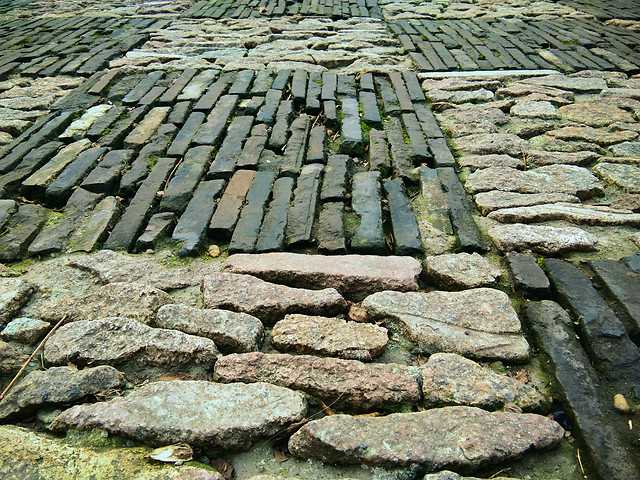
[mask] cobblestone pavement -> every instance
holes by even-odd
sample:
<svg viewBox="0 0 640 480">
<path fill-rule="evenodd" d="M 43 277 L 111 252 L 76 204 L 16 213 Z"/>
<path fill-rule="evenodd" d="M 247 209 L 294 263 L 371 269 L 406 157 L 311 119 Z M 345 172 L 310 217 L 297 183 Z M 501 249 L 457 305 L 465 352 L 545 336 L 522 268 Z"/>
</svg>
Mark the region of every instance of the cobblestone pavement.
<svg viewBox="0 0 640 480">
<path fill-rule="evenodd" d="M 454 480 L 484 478 L 546 480 L 640 480 L 640 279 L 640 8 L 630 0 L 493 1 L 285 0 L 181 0 L 84 2 L 24 0 L 0 3 L 0 299 L 0 386 L 4 390 L 46 334 L 61 323 L 0 403 L 0 474 L 1 478 L 395 479 Z"/>
</svg>

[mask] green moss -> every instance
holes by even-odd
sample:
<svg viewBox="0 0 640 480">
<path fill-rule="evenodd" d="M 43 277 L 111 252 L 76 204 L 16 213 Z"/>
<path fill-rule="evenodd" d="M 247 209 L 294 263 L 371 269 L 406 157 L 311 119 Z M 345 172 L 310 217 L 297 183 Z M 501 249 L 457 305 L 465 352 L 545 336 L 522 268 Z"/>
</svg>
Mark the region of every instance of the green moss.
<svg viewBox="0 0 640 480">
<path fill-rule="evenodd" d="M 135 443 L 115 435 L 110 435 L 108 431 L 101 429 L 94 429 L 81 431 L 79 430 L 71 429 L 66 432 L 64 442 L 75 446 L 92 447 L 129 447 Z"/>
<path fill-rule="evenodd" d="M 542 256 L 538 256 L 536 259 L 536 262 L 546 273 L 547 269 L 544 258 Z"/>
<path fill-rule="evenodd" d="M 111 130 L 110 128 L 105 128 L 105 129 L 101 134 L 101 136 L 105 136 L 109 134 Z"/>
</svg>

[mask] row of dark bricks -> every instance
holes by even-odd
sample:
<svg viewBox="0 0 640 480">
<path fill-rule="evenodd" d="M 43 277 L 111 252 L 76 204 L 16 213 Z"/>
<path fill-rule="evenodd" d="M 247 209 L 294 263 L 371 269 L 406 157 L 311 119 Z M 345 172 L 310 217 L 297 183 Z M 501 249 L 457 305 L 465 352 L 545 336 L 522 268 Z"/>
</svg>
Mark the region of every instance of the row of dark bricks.
<svg viewBox="0 0 640 480">
<path fill-rule="evenodd" d="M 211 18 L 215 19 L 228 18 L 249 18 L 274 17 L 288 15 L 321 16 L 329 17 L 333 19 L 340 19 L 354 17 L 365 17 L 382 18 L 382 13 L 376 0 L 304 0 L 300 1 L 284 0 L 204 0 L 195 3 L 182 13 L 182 17 L 195 18 Z"/>
<path fill-rule="evenodd" d="M 632 445 L 637 436 L 625 417 L 613 408 L 613 394 L 623 393 L 627 399 L 640 399 L 640 300 L 637 294 L 640 289 L 640 254 L 617 260 L 595 260 L 578 267 L 560 259 L 545 259 L 546 276 L 532 255 L 510 253 L 505 256 L 513 276 L 513 288 L 531 302 L 527 302 L 525 325 L 537 340 L 537 344 L 553 368 L 560 387 L 554 394 L 561 397 L 565 407 L 574 420 L 574 429 L 580 432 L 599 478 L 620 480 L 640 478 L 638 447 Z M 561 305 L 545 300 L 555 298 Z"/>
<path fill-rule="evenodd" d="M 0 3 L 0 14 L 4 14 L 12 10 L 19 8 L 24 8 L 30 6 L 28 5 L 32 3 L 36 0 L 2 0 Z"/>
<path fill-rule="evenodd" d="M 74 75 L 90 75 L 103 69 L 109 61 L 122 55 L 145 42 L 151 33 L 170 24 L 172 20 L 151 18 L 114 18 L 79 16 L 72 17 L 44 17 L 32 22 L 22 19 L 0 23 L 0 34 L 4 40 L 2 54 L 0 58 L 0 79 L 15 74 L 34 76 Z"/>
<path fill-rule="evenodd" d="M 568 71 L 586 69 L 635 71 L 640 70 L 640 51 L 636 50 L 640 42 L 640 34 L 624 28 L 609 26 L 587 19 L 572 18 L 559 20 L 529 21 L 506 19 L 480 19 L 470 20 L 400 20 L 389 25 L 418 68 L 423 71 L 518 69 L 557 68 L 536 51 L 541 49 L 551 52 L 562 61 Z"/>
<path fill-rule="evenodd" d="M 67 106 L 84 105 L 74 116 L 71 109 L 46 116 L 5 149 L 0 160 L 0 198 L 16 198 L 18 194 L 51 207 L 64 207 L 67 225 L 43 232 L 41 240 L 3 255 L 5 260 L 75 248 L 70 239 L 83 223 L 96 223 L 95 215 L 110 218 L 83 248 L 98 246 L 119 215 L 116 201 L 107 202 L 109 213 L 90 214 L 106 197 L 132 199 L 104 245 L 111 248 L 140 249 L 152 245 L 179 219 L 172 239 L 183 243 L 182 254 L 196 254 L 209 239 L 230 243 L 230 251 L 269 251 L 313 245 L 326 252 L 389 253 L 389 245 L 397 254 L 416 254 L 422 251 L 417 223 L 404 187 L 418 182 L 417 165 L 435 165 L 453 199 L 449 203 L 463 205 L 452 213 L 464 247 L 464 224 L 473 225 L 466 196 L 453 171 L 455 161 L 428 106 L 416 76 L 410 72 L 381 75 L 363 74 L 357 77 L 326 72 L 322 74 L 302 71 L 244 71 L 219 74 L 214 70 L 171 72 L 153 71 L 144 76 L 119 76 L 116 69 L 91 78 L 65 101 Z M 115 104 L 84 133 L 85 140 L 60 134 L 88 107 L 107 100 Z M 74 146 L 81 150 L 74 159 L 65 157 L 65 152 Z M 262 212 L 272 212 L 273 220 L 262 226 Z M 9 233 L 2 243 L 16 242 L 17 234 Z M 235 224 L 251 223 L 250 235 Z M 344 222 L 356 225 L 345 234 Z M 223 217 L 225 224 L 216 227 L 214 220 Z M 69 212 L 78 212 L 78 218 L 69 219 Z M 382 188 L 386 196 L 383 209 Z M 396 180 L 381 180 L 389 175 Z"/>
</svg>

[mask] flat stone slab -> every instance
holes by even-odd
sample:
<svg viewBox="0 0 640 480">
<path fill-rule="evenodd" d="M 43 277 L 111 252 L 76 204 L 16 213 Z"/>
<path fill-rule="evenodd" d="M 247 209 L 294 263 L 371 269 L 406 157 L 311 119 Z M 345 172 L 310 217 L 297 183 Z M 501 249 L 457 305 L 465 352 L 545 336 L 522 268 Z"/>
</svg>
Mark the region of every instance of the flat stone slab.
<svg viewBox="0 0 640 480">
<path fill-rule="evenodd" d="M 470 254 L 466 253 L 459 253 L 425 257 L 426 273 L 429 278 L 436 283 L 444 287 L 455 288 L 474 288 L 484 286 L 488 286 L 496 282 L 498 278 L 502 275 L 501 271 L 488 260 L 477 253 Z"/>
<path fill-rule="evenodd" d="M 156 326 L 171 329 L 213 340 L 218 348 L 224 352 L 236 352 L 243 353 L 258 350 L 264 336 L 264 329 L 261 321 L 257 318 L 248 314 L 214 309 L 199 309 L 179 304 L 170 304 L 162 307 L 157 311 Z"/>
<path fill-rule="evenodd" d="M 294 288 L 265 281 L 253 276 L 233 273 L 215 273 L 204 277 L 201 288 L 205 308 L 220 308 L 245 313 L 256 316 L 264 322 L 273 323 L 289 313 L 297 313 L 333 315 L 345 311 L 347 307 L 346 300 L 333 288 L 328 288 L 321 290 L 312 290 L 300 288 Z"/>
<path fill-rule="evenodd" d="M 51 323 L 55 323 L 65 316 L 71 321 L 82 320 L 94 320 L 106 317 L 122 316 L 146 324 L 152 324 L 155 320 L 157 310 L 164 305 L 174 303 L 173 299 L 165 292 L 141 283 L 134 283 L 116 282 L 102 286 L 95 292 L 81 298 L 67 297 L 45 305 L 39 310 L 40 318 Z"/>
<path fill-rule="evenodd" d="M 414 413 L 399 413 L 377 418 L 352 417 L 347 415 L 332 415 L 308 423 L 292 436 L 289 442 L 289 449 L 296 457 L 320 459 L 327 462 L 392 466 L 419 464 L 431 469 L 451 469 L 463 472 L 470 472 L 480 467 L 514 459 L 531 450 L 547 449 L 558 445 L 564 436 L 564 431 L 558 423 L 541 415 L 504 412 L 490 413 L 474 407 L 455 406 Z"/>
<path fill-rule="evenodd" d="M 213 340 L 162 328 L 153 328 L 130 319 L 119 317 L 109 317 L 98 320 L 73 322 L 62 326 L 49 338 L 44 349 L 44 355 L 47 362 L 56 365 L 63 365 L 71 362 L 76 365 L 109 365 L 114 366 L 127 373 L 128 377 L 137 378 L 146 376 L 145 367 L 150 367 L 149 372 L 185 371 L 201 375 L 212 367 L 219 355 Z"/>
<path fill-rule="evenodd" d="M 474 169 L 478 169 L 494 167 L 508 167 L 521 170 L 524 169 L 524 162 L 522 159 L 513 157 L 505 154 L 489 154 L 485 155 L 466 155 L 461 157 L 458 162 L 463 167 L 469 167 Z"/>
<path fill-rule="evenodd" d="M 588 251 L 595 250 L 598 242 L 597 237 L 577 227 L 556 227 L 537 225 L 530 225 L 519 223 L 504 225 L 496 225 L 488 229 L 488 234 L 497 247 L 504 252 L 529 250 L 545 254 L 557 254 L 572 251 Z"/>
<path fill-rule="evenodd" d="M 222 357 L 215 368 L 216 378 L 225 382 L 266 382 L 297 390 L 303 391 L 335 408 L 353 411 L 392 410 L 405 402 L 414 404 L 421 399 L 417 380 L 410 375 L 407 367 L 396 364 L 367 364 L 354 360 L 327 358 L 305 355 L 269 354 L 255 352 L 246 354 L 235 354 Z"/>
<path fill-rule="evenodd" d="M 6 341 L 14 341 L 26 344 L 34 344 L 43 337 L 51 328 L 50 324 L 37 319 L 22 317 L 16 318 L 7 324 L 5 328 L 0 333 L 0 338 Z"/>
<path fill-rule="evenodd" d="M 276 252 L 256 255 L 242 254 L 230 256 L 225 262 L 222 270 L 253 275 L 271 281 L 288 285 L 314 289 L 332 287 L 348 298 L 361 299 L 371 293 L 382 290 L 414 291 L 418 289 L 417 279 L 421 271 L 420 261 L 410 257 L 385 257 L 365 255 L 327 256 Z"/>
<path fill-rule="evenodd" d="M 430 293 L 400 292 L 385 291 L 373 294 L 365 299 L 362 304 L 371 320 L 383 319 L 387 322 L 397 323 L 422 352 L 428 353 L 447 352 L 456 353 L 476 359 L 498 359 L 517 362 L 527 361 L 530 353 L 529 346 L 522 333 L 520 321 L 506 294 L 498 290 L 487 288 L 479 288 L 456 292 L 435 291 Z"/>
<path fill-rule="evenodd" d="M 472 154 L 484 155 L 491 154 L 504 154 L 516 157 L 520 156 L 529 149 L 529 142 L 513 134 L 495 133 L 480 133 L 457 138 L 455 143 L 458 150 Z"/>
<path fill-rule="evenodd" d="M 604 195 L 603 185 L 586 168 L 570 165 L 549 165 L 532 170 L 524 171 L 508 168 L 490 168 L 478 170 L 470 175 L 465 184 L 466 190 L 472 194 L 494 190 L 531 194 L 548 193 L 560 193 L 573 195 L 583 199 L 589 198 L 595 195 Z"/>
<path fill-rule="evenodd" d="M 622 188 L 627 192 L 632 193 L 640 193 L 640 166 L 636 165 L 614 163 L 602 162 L 595 166 L 593 170 L 599 177 L 606 181 L 614 184 Z"/>
<path fill-rule="evenodd" d="M 125 397 L 120 397 L 105 403 L 77 406 L 65 411 L 57 418 L 52 426 L 57 431 L 73 428 L 83 430 L 98 428 L 123 436 L 154 445 L 165 445 L 181 442 L 208 448 L 217 447 L 230 450 L 245 449 L 260 438 L 272 436 L 305 417 L 307 410 L 306 403 L 302 394 L 280 387 L 264 383 L 246 384 L 222 384 L 203 381 L 161 381 L 148 384 Z"/>
<path fill-rule="evenodd" d="M 113 448 L 91 448 L 76 446 L 48 435 L 39 434 L 25 428 L 3 424 L 0 428 L 0 455 L 3 459 L 0 469 L 0 475 L 4 478 L 51 478 L 51 474 L 58 480 L 72 480 L 99 476 L 123 478 L 135 478 L 142 480 L 225 480 L 220 473 L 186 465 L 177 468 L 171 464 L 159 465 L 148 462 L 144 457 L 148 452 L 148 448 L 139 447 Z M 14 455 L 17 450 L 21 455 Z"/>
<path fill-rule="evenodd" d="M 205 263 L 195 262 L 187 266 L 174 268 L 162 265 L 151 258 L 138 255 L 127 255 L 107 250 L 102 250 L 93 254 L 70 259 L 69 265 L 92 273 L 105 283 L 125 282 L 130 283 L 144 283 L 155 287 L 161 290 L 172 290 L 200 284 L 205 275 L 220 270 L 218 263 Z"/>
<path fill-rule="evenodd" d="M 495 372 L 491 369 L 456 354 L 444 353 L 438 353 L 430 356 L 428 362 L 420 369 L 425 406 L 429 408 L 457 405 L 473 406 L 487 410 L 499 410 L 509 403 L 513 403 L 526 412 L 546 413 L 550 405 L 548 399 L 535 389 L 515 379 Z"/>
<path fill-rule="evenodd" d="M 388 341 L 388 334 L 387 329 L 371 324 L 346 321 L 341 319 L 293 314 L 276 323 L 272 331 L 270 339 L 273 346 L 280 351 L 301 354 L 306 354 L 327 356 L 368 361 L 382 353 Z"/>
<path fill-rule="evenodd" d="M 489 213 L 488 217 L 503 223 L 532 223 L 559 220 L 577 224 L 617 226 L 628 225 L 640 228 L 640 215 L 627 210 L 610 208 L 605 206 L 595 206 L 576 204 L 555 203 L 551 204 L 501 209 Z"/>
<path fill-rule="evenodd" d="M 477 477 L 472 477 L 462 476 L 454 472 L 453 472 L 447 470 L 432 474 L 428 474 L 421 480 L 483 480 Z M 503 477 L 493 477 L 493 480 L 513 480 L 513 477 Z"/>
<path fill-rule="evenodd" d="M 550 285 L 549 280 L 543 270 L 537 262 L 537 259 L 531 254 L 509 252 L 505 256 L 506 261 L 512 275 L 514 286 L 516 290 L 524 293 L 527 298 L 544 298 L 550 296 Z"/>
<path fill-rule="evenodd" d="M 37 289 L 35 285 L 23 279 L 17 278 L 0 278 L 0 326 L 3 326 L 9 322 L 29 300 L 31 296 Z"/>
<path fill-rule="evenodd" d="M 40 408 L 55 405 L 67 405 L 81 402 L 86 398 L 100 393 L 110 389 L 124 387 L 126 378 L 114 368 L 109 366 L 101 366 L 80 370 L 66 366 L 34 371 L 25 376 L 20 382 L 16 384 L 0 402 L 0 419 L 8 419 L 30 414 Z"/>
<path fill-rule="evenodd" d="M 576 196 L 562 193 L 548 193 L 528 194 L 512 192 L 505 192 L 497 190 L 479 193 L 474 197 L 476 205 L 483 215 L 487 215 L 488 213 L 499 209 L 517 207 L 523 207 L 535 205 L 564 202 L 562 203 L 579 203 L 580 199 Z"/>
</svg>

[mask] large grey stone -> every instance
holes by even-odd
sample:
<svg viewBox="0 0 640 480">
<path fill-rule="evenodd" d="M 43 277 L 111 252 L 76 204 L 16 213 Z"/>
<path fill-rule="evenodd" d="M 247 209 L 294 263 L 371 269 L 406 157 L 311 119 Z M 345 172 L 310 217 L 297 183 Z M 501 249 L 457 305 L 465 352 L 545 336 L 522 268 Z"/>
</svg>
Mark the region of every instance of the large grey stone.
<svg viewBox="0 0 640 480">
<path fill-rule="evenodd" d="M 21 317 L 22 318 L 17 318 L 8 323 L 4 329 L 0 333 L 0 337 L 6 341 L 14 341 L 27 344 L 34 344 L 43 337 L 51 328 L 50 324 L 37 319 Z"/>
<path fill-rule="evenodd" d="M 236 383 L 227 385 L 203 381 L 164 381 L 147 384 L 126 397 L 120 397 L 105 403 L 73 407 L 59 415 L 51 427 L 56 430 L 101 428 L 113 433 L 155 445 L 164 445 L 181 442 L 205 448 L 243 449 L 248 447 L 259 438 L 271 436 L 303 418 L 307 411 L 305 399 L 301 394 L 285 388 L 263 383 L 248 385 Z"/>
<path fill-rule="evenodd" d="M 312 354 L 337 357 L 367 361 L 382 353 L 388 341 L 388 333 L 385 328 L 371 324 L 346 321 L 342 319 L 292 314 L 275 324 L 270 337 L 271 344 L 280 351 L 302 354 Z"/>
<path fill-rule="evenodd" d="M 223 310 L 207 309 L 199 309 L 179 304 L 170 304 L 160 308 L 157 313 L 156 326 L 180 331 L 213 340 L 218 348 L 224 352 L 247 352 L 257 350 L 262 342 L 264 335 L 264 329 L 261 321 L 257 318 L 247 314 Z"/>
<path fill-rule="evenodd" d="M 593 169 L 594 173 L 604 180 L 614 184 L 622 188 L 629 193 L 640 193 L 640 166 L 636 165 L 603 162 L 596 165 Z"/>
<path fill-rule="evenodd" d="M 587 251 L 594 250 L 598 242 L 597 237 L 577 227 L 557 227 L 516 223 L 504 225 L 496 225 L 488 229 L 489 235 L 498 248 L 504 252 L 513 251 L 524 251 L 529 250 L 550 255 L 571 251 Z"/>
<path fill-rule="evenodd" d="M 511 192 L 534 194 L 541 193 L 562 193 L 577 196 L 582 199 L 604 194 L 604 189 L 601 183 L 586 168 L 570 165 L 549 165 L 532 170 L 524 171 L 508 168 L 490 168 L 479 170 L 471 174 L 464 185 L 468 192 L 474 194 L 487 191 L 496 190 Z"/>
<path fill-rule="evenodd" d="M 398 292 L 387 291 L 376 293 L 366 298 L 362 304 L 371 319 L 381 319 L 398 324 L 420 351 L 427 353 L 446 352 L 456 353 L 478 359 L 499 359 L 522 362 L 528 359 L 530 351 L 529 346 L 522 333 L 519 319 L 506 294 L 498 290 L 487 288 L 480 288 L 456 292 L 435 291 L 430 293 Z"/>
<path fill-rule="evenodd" d="M 489 213 L 488 217 L 503 223 L 530 223 L 561 220 L 576 224 L 621 226 L 626 225 L 640 227 L 640 215 L 627 210 L 615 209 L 604 206 L 595 206 L 576 204 L 555 203 L 541 205 L 500 209 Z"/>
<path fill-rule="evenodd" d="M 42 480 L 74 480 L 94 478 L 100 479 L 113 478 L 135 478 L 139 480 L 224 480 L 223 476 L 217 472 L 185 465 L 178 468 L 170 464 L 161 465 L 149 463 L 144 457 L 150 449 L 143 447 L 111 448 L 92 448 L 77 446 L 54 438 L 50 435 L 39 434 L 28 429 L 11 425 L 1 425 L 0 430 L 0 477 L 8 479 L 17 479 L 36 478 Z M 14 455 L 17 450 L 20 454 Z"/>
<path fill-rule="evenodd" d="M 0 278 L 0 326 L 3 326 L 11 320 L 29 300 L 31 296 L 38 288 L 28 281 L 20 278 Z"/>
<path fill-rule="evenodd" d="M 471 254 L 465 253 L 449 254 L 426 257 L 426 273 L 429 278 L 436 283 L 444 287 L 455 288 L 472 288 L 491 285 L 501 276 L 501 271 L 488 260 L 476 253 Z"/>
<path fill-rule="evenodd" d="M 561 193 L 549 193 L 527 194 L 512 192 L 505 192 L 497 190 L 479 193 L 474 197 L 476 205 L 483 215 L 487 215 L 488 213 L 499 209 L 517 207 L 523 207 L 536 205 L 562 202 L 567 203 L 579 203 L 581 199 L 572 195 Z"/>
<path fill-rule="evenodd" d="M 417 380 L 409 374 L 409 369 L 403 365 L 393 364 L 367 364 L 354 360 L 327 358 L 305 355 L 269 354 L 255 352 L 246 354 L 234 354 L 223 357 L 219 360 L 215 370 L 217 380 L 228 382 L 266 382 L 297 390 L 303 391 L 337 409 L 347 409 L 352 411 L 393 410 L 405 403 L 417 403 L 420 398 L 419 386 Z"/>
<path fill-rule="evenodd" d="M 77 257 L 70 259 L 69 264 L 74 267 L 87 271 L 97 276 L 102 282 L 109 283 L 119 282 L 136 283 L 145 283 L 162 290 L 172 290 L 200 284 L 205 275 L 220 270 L 219 264 L 210 262 L 195 262 L 183 267 L 170 267 L 160 264 L 152 258 L 138 255 L 134 256 L 119 253 L 108 250 L 102 250 L 90 255 Z"/>
<path fill-rule="evenodd" d="M 354 417 L 345 415 L 333 415 L 308 423 L 292 436 L 289 442 L 289 449 L 295 456 L 303 458 L 315 458 L 330 462 L 393 466 L 419 464 L 433 470 L 448 468 L 463 472 L 469 472 L 481 467 L 516 458 L 529 450 L 547 449 L 558 445 L 564 436 L 564 431 L 558 423 L 541 415 L 504 412 L 490 413 L 474 407 L 457 406 L 430 410 L 416 413 L 401 413 L 375 418 Z"/>
<path fill-rule="evenodd" d="M 456 146 L 460 151 L 472 154 L 486 155 L 487 154 L 506 154 L 516 157 L 521 156 L 529 150 L 529 142 L 513 134 L 495 133 L 481 133 L 458 138 L 455 141 Z"/>
<path fill-rule="evenodd" d="M 152 324 L 155 320 L 157 310 L 164 305 L 174 303 L 171 297 L 163 291 L 142 283 L 133 283 L 117 282 L 105 285 L 94 292 L 84 297 L 65 297 L 57 301 L 44 305 L 40 310 L 40 317 L 45 320 L 54 323 L 66 316 L 69 321 L 82 320 L 94 320 L 106 317 L 119 316 L 126 317 L 147 324 Z"/>
<path fill-rule="evenodd" d="M 227 271 L 252 275 L 287 285 L 315 289 L 333 287 L 347 297 L 361 299 L 371 293 L 382 290 L 414 291 L 418 289 L 417 279 L 421 271 L 420 261 L 410 257 L 386 257 L 367 255 L 326 256 L 289 253 L 267 253 L 258 255 L 241 254 L 230 256 L 225 262 L 223 269 Z"/>
<path fill-rule="evenodd" d="M 216 273 L 204 277 L 201 288 L 205 308 L 219 308 L 246 313 L 256 316 L 264 322 L 273 323 L 288 313 L 298 313 L 331 315 L 343 312 L 347 308 L 346 300 L 333 288 L 328 288 L 321 290 L 312 290 L 300 288 L 295 288 L 268 282 L 249 275 L 229 273 Z"/>
<path fill-rule="evenodd" d="M 119 317 L 110 317 L 97 320 L 73 322 L 62 326 L 49 338 L 44 349 L 45 360 L 55 365 L 63 365 L 71 362 L 77 366 L 96 365 L 110 365 L 118 368 L 134 379 L 142 378 L 171 371 L 181 371 L 198 375 L 202 375 L 212 368 L 218 356 L 218 352 L 212 340 L 187 334 L 173 330 L 153 328 L 130 319 Z"/>
<path fill-rule="evenodd" d="M 125 377 L 114 368 L 109 366 L 101 366 L 80 370 L 66 366 L 49 368 L 43 371 L 39 370 L 31 372 L 16 384 L 0 402 L 0 419 L 8 419 L 28 415 L 40 408 L 53 405 L 67 405 L 79 402 L 86 398 L 113 388 L 119 388 L 125 386 Z"/>
<path fill-rule="evenodd" d="M 456 405 L 462 405 L 478 407 L 487 410 L 495 410 L 502 409 L 507 403 L 513 403 L 526 412 L 546 413 L 550 405 L 548 399 L 534 388 L 508 376 L 497 373 L 491 369 L 456 354 L 444 353 L 438 353 L 431 356 L 426 364 L 421 368 L 422 384 L 425 406 L 430 407 L 438 407 Z"/>
</svg>

